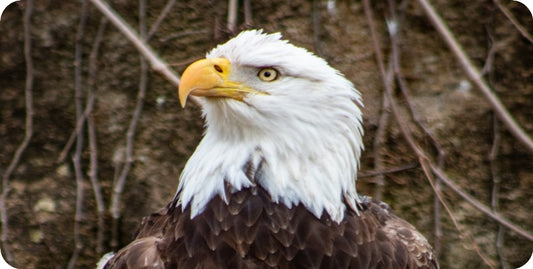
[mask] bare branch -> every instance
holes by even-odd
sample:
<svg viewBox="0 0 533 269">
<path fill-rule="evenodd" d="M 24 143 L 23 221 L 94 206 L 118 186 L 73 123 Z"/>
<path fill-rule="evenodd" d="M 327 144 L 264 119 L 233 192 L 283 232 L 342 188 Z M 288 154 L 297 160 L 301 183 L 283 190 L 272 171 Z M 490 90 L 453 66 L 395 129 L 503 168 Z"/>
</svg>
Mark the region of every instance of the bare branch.
<svg viewBox="0 0 533 269">
<path fill-rule="evenodd" d="M 390 106 L 385 90 L 382 97 L 382 106 L 381 113 L 378 124 L 378 128 L 376 132 L 375 138 L 373 142 L 374 166 L 375 170 L 382 170 L 384 166 L 381 148 L 385 142 L 388 128 L 390 120 Z M 385 178 L 383 174 L 376 176 L 376 185 L 377 185 L 374 196 L 376 199 L 381 200 L 385 184 Z M 393 70 L 392 59 L 389 59 L 389 66 L 387 71 L 384 77 L 383 83 L 389 85 L 384 87 L 392 88 L 394 83 L 394 74 Z"/>
<path fill-rule="evenodd" d="M 453 214 L 440 194 L 440 190 L 436 190 L 434 183 L 433 176 L 430 172 L 430 169 L 438 169 L 424 151 L 415 140 L 410 131 L 407 124 L 403 124 L 398 108 L 392 93 L 392 87 L 385 84 L 386 93 L 390 103 L 391 110 L 402 133 L 411 148 L 416 154 L 427 178 L 439 199 L 444 206 L 451 218 L 457 230 L 461 233 L 463 238 L 472 239 L 469 233 L 464 231 L 456 220 Z M 376 53 L 376 57 L 382 78 L 386 77 L 382 54 L 381 51 L 373 23 L 372 16 L 372 11 L 370 5 L 369 0 L 364 0 L 363 2 L 365 11 L 371 32 L 372 40 L 374 45 L 374 49 Z M 487 265 L 492 268 L 494 267 L 494 262 L 483 254 L 477 244 L 474 240 L 469 240 L 469 241 L 476 252 Z"/>
<path fill-rule="evenodd" d="M 435 185 L 433 175 L 430 170 L 434 167 L 432 162 L 427 158 L 423 158 L 423 156 L 420 156 L 421 163 L 424 172 L 430 184 L 439 200 L 442 204 L 450 217 L 454 225 L 458 231 L 461 235 L 461 237 L 464 241 L 469 242 L 471 246 L 478 255 L 490 268 L 496 268 L 494 261 L 488 257 L 483 253 L 478 245 L 472 236 L 469 232 L 464 230 L 455 217 L 450 208 L 448 204 L 444 199 L 440 190 L 437 189 Z"/>
<path fill-rule="evenodd" d="M 494 2 L 502 12 L 511 22 L 514 26 L 520 33 L 520 34 L 530 42 L 533 43 L 533 36 L 523 27 L 509 10 L 503 5 L 501 3 L 499 0 L 493 0 Z"/>
<path fill-rule="evenodd" d="M 377 129 L 376 132 L 373 143 L 374 169 L 379 171 L 383 170 L 384 166 L 381 152 L 381 149 L 385 139 L 387 127 L 389 122 L 390 110 L 388 102 L 385 94 L 383 94 L 381 111 Z M 376 188 L 374 193 L 374 197 L 380 201 L 382 197 L 383 188 L 385 184 L 384 175 L 382 174 L 377 174 L 375 178 L 376 182 Z"/>
<path fill-rule="evenodd" d="M 82 207 L 83 201 L 83 180 L 81 164 L 80 157 L 77 150 L 72 160 L 74 166 L 76 181 L 76 201 L 73 238 L 74 240 L 74 250 L 68 263 L 67 268 L 71 269 L 75 268 L 77 259 L 78 258 L 83 247 L 83 244 L 80 237 L 80 226 L 83 219 Z M 81 155 L 81 149 L 80 152 Z"/>
<path fill-rule="evenodd" d="M 432 164 L 430 164 L 431 169 L 437 176 L 441 178 L 442 182 L 460 196 L 476 208 L 493 219 L 502 224 L 511 230 L 515 232 L 521 236 L 533 242 L 533 234 L 519 227 L 502 216 L 498 213 L 493 211 L 489 208 L 465 192 L 458 186 L 441 170 L 437 167 Z"/>
<path fill-rule="evenodd" d="M 172 8 L 176 2 L 176 0 L 169 0 L 156 20 L 150 28 L 150 29 L 147 35 L 146 34 L 145 42 L 148 42 L 155 33 L 159 27 L 161 23 L 168 15 L 172 9 Z"/>
<path fill-rule="evenodd" d="M 416 153 L 421 163 L 426 171 L 428 166 L 442 181 L 442 182 L 452 189 L 456 193 L 476 208 L 495 220 L 529 240 L 533 241 L 533 234 L 530 233 L 509 221 L 497 213 L 494 212 L 484 205 L 466 193 L 452 181 L 451 181 L 441 169 L 437 167 L 415 141 L 406 124 L 402 124 L 396 105 L 392 96 L 392 91 L 388 92 L 390 98 L 392 111 L 398 123 L 398 125 L 404 137 L 408 142 L 413 151 Z M 427 177 L 436 193 L 438 192 L 431 181 L 432 177 L 429 173 L 426 172 Z M 367 0 L 364 1 L 365 6 L 365 10 L 370 8 Z M 482 255 L 481 257 L 485 262 L 490 261 Z M 373 38 L 374 43 L 377 43 L 377 38 Z M 381 54 L 381 51 L 376 50 L 376 54 Z M 383 57 L 375 56 L 379 59 Z M 380 67 L 384 66 L 381 62 Z M 474 247 L 476 247 L 475 242 L 471 241 L 474 243 Z M 377 44 L 376 49 L 380 47 Z M 382 72 L 385 69 L 380 68 Z M 440 199 L 442 203 L 444 200 Z M 479 251 L 478 254 L 482 254 Z"/>
<path fill-rule="evenodd" d="M 24 152 L 28 146 L 33 135 L 33 116 L 34 112 L 33 107 L 33 92 L 34 70 L 33 62 L 31 54 L 32 43 L 31 42 L 31 18 L 33 7 L 33 0 L 28 0 L 26 3 L 26 7 L 23 18 L 24 32 L 24 54 L 26 66 L 25 93 L 25 104 L 26 108 L 25 127 L 25 134 L 23 140 L 16 150 L 11 161 L 2 178 L 2 193 L 0 199 L 0 221 L 2 225 L 1 238 L 3 253 L 7 261 L 8 262 L 13 263 L 13 256 L 7 245 L 9 228 L 8 227 L 7 197 L 10 190 L 9 182 L 12 174 L 19 163 Z"/>
<path fill-rule="evenodd" d="M 493 120 L 493 131 L 494 135 L 492 148 L 489 157 L 493 185 L 491 199 L 491 207 L 494 212 L 499 212 L 499 194 L 501 178 L 500 178 L 498 166 L 498 158 L 501 141 L 500 123 L 496 116 Z M 505 269 L 509 268 L 503 250 L 503 235 L 505 231 L 503 225 L 499 224 L 498 227 L 498 231 L 496 241 L 496 248 L 500 261 L 500 265 Z"/>
<path fill-rule="evenodd" d="M 389 115 L 389 103 L 386 99 L 385 92 L 392 87 L 393 72 L 386 72 L 383 59 L 376 32 L 373 20 L 373 14 L 372 14 L 369 1 L 364 0 L 365 13 L 370 30 L 372 38 L 375 42 L 374 43 L 375 54 L 384 87 L 387 89 L 384 93 L 384 97 L 382 103 L 382 113 L 380 117 L 378 129 L 374 143 L 374 163 L 375 169 L 382 170 L 382 162 L 379 149 L 384 138 Z M 382 175 L 377 176 L 377 186 L 375 196 L 381 198 L 382 188 L 384 184 L 384 179 Z"/>
<path fill-rule="evenodd" d="M 493 66 L 494 59 L 497 49 L 493 35 L 489 32 L 488 36 L 490 41 L 490 48 L 486 58 L 485 63 L 481 71 L 483 75 L 490 74 L 492 70 Z M 487 29 L 488 31 L 488 26 Z"/>
<path fill-rule="evenodd" d="M 81 118 L 77 122 L 75 130 L 71 134 L 66 144 L 60 154 L 58 158 L 57 162 L 63 162 L 75 139 L 77 134 L 84 124 L 86 119 L 89 115 L 93 107 L 86 106 L 86 108 Z M 169 0 L 164 8 L 162 12 L 154 24 L 150 29 L 149 33 L 145 39 L 147 42 L 157 30 L 160 24 L 168 14 L 172 8 L 176 1 L 177 0 Z M 177 79 L 178 83 L 179 85 L 179 79 Z M 167 64 L 164 65 L 168 66 Z"/>
<path fill-rule="evenodd" d="M 315 52 L 317 55 L 323 57 L 322 46 L 320 41 L 321 29 L 321 23 L 320 4 L 320 0 L 313 0 L 312 5 L 312 15 L 313 37 L 313 41 Z"/>
<path fill-rule="evenodd" d="M 173 86 L 178 87 L 179 85 L 179 76 L 174 73 L 171 69 L 169 69 L 167 64 L 159 58 L 147 44 L 145 44 L 124 20 L 102 0 L 89 0 L 125 35 L 149 62 L 153 70 L 159 73 L 170 82 Z M 89 115 L 89 110 L 86 109 L 84 115 L 77 124 L 76 129 L 72 134 L 68 141 L 59 158 L 58 162 L 63 161 L 73 142 L 76 134 L 82 126 L 85 119 Z M 192 102 L 198 102 L 196 97 L 192 97 Z M 171 4 L 167 4 L 168 7 Z M 156 29 L 154 26 L 152 29 Z"/>
<path fill-rule="evenodd" d="M 175 74 L 172 70 L 168 68 L 167 64 L 160 59 L 147 44 L 145 44 L 131 28 L 130 26 L 125 23 L 123 19 L 102 0 L 90 0 L 127 38 L 128 38 L 145 58 L 149 61 L 151 68 L 155 71 L 159 73 L 173 85 L 173 86 L 178 87 L 179 85 L 179 76 Z M 191 98 L 196 102 L 197 98 Z"/>
<path fill-rule="evenodd" d="M 238 1 L 236 0 L 228 0 L 228 7 L 227 24 L 227 28 L 231 33 L 235 33 L 238 17 Z"/>
<path fill-rule="evenodd" d="M 77 120 L 75 129 L 74 129 L 69 137 L 69 138 L 63 149 L 59 155 L 57 162 L 60 163 L 64 161 L 68 154 L 74 142 L 75 140 L 76 142 L 77 135 L 83 127 L 85 123 L 85 121 L 90 112 L 91 107 L 86 107 L 84 112 L 82 114 Z"/>
<path fill-rule="evenodd" d="M 75 267 L 77 259 L 83 247 L 83 243 L 80 237 L 80 228 L 83 215 L 83 203 L 84 199 L 83 182 L 83 175 L 81 161 L 81 157 L 84 143 L 83 128 L 80 128 L 76 136 L 76 150 L 72 160 L 75 168 L 76 194 L 75 212 L 74 233 L 74 250 L 66 268 L 71 269 Z M 82 90 L 82 67 L 83 61 L 82 57 L 83 49 L 82 44 L 87 18 L 87 0 L 82 1 L 82 8 L 76 36 L 74 72 L 75 74 L 75 100 L 76 116 L 78 120 L 83 116 L 83 112 L 82 101 L 83 97 Z"/>
<path fill-rule="evenodd" d="M 105 206 L 100 185 L 98 177 L 98 155 L 96 135 L 95 127 L 94 123 L 94 119 L 92 115 L 90 115 L 87 122 L 88 124 L 88 133 L 90 153 L 90 166 L 89 175 L 95 199 L 96 206 L 97 210 L 97 228 L 96 249 L 96 253 L 99 255 L 103 254 L 104 246 L 103 248 L 105 226 L 105 222 L 104 216 L 105 210 Z M 94 93 L 91 93 L 89 97 L 94 100 Z"/>
<path fill-rule="evenodd" d="M 153 70 L 164 76 L 173 86 L 178 87 L 179 85 L 179 76 L 174 73 L 171 69 L 169 69 L 167 64 L 157 57 L 151 48 L 136 35 L 133 31 L 106 3 L 101 0 L 89 0 L 129 39 L 144 57 L 148 59 Z M 87 107 L 82 117 L 77 122 L 76 128 L 71 134 L 65 146 L 59 156 L 57 162 L 63 162 L 67 155 L 76 137 L 76 135 L 82 127 L 86 119 L 90 112 Z M 171 0 L 167 4 L 156 22 L 159 23 L 163 20 L 174 4 L 175 0 Z M 151 29 L 151 35 L 157 30 L 158 25 L 154 25 Z M 193 100 L 193 102 L 197 102 L 197 97 L 192 96 L 188 98 Z"/>
<path fill-rule="evenodd" d="M 411 95 L 401 69 L 399 43 L 400 29 L 402 25 L 401 19 L 397 15 L 395 6 L 393 0 L 388 0 L 391 19 L 387 21 L 388 31 L 390 36 L 392 59 L 393 66 L 397 83 L 404 97 L 412 118 L 419 128 L 423 130 L 425 134 L 429 137 L 432 144 L 438 153 L 438 163 L 440 168 L 442 169 L 444 165 L 445 152 L 436 138 L 427 126 L 422 120 L 416 109 L 415 105 L 412 101 Z M 435 194 L 434 201 L 434 231 L 435 239 L 433 244 L 436 255 L 439 256 L 441 247 L 440 242 L 442 236 L 441 217 L 440 211 L 441 205 L 438 198 Z M 435 183 L 435 187 L 439 192 L 441 188 L 440 178 Z"/>
<path fill-rule="evenodd" d="M 202 29 L 200 30 L 186 30 L 177 32 L 167 36 L 168 37 L 160 38 L 159 41 L 163 43 L 164 43 L 174 39 L 183 38 L 181 37 L 197 34 L 208 34 L 210 30 L 206 29 Z"/>
<path fill-rule="evenodd" d="M 499 196 L 501 177 L 500 178 L 498 159 L 501 141 L 501 136 L 500 123 L 495 114 L 493 120 L 493 142 L 491 151 L 489 154 L 488 158 L 490 162 L 490 167 L 493 184 L 491 199 L 491 207 L 493 211 L 498 212 L 499 210 Z M 492 83 L 494 74 L 493 61 L 497 45 L 491 29 L 487 28 L 487 31 L 490 42 L 490 49 L 487 55 L 483 69 L 483 73 L 488 75 L 489 83 Z M 510 267 L 504 254 L 503 248 L 503 244 L 505 229 L 503 225 L 499 224 L 495 243 L 495 247 L 500 261 L 500 266 L 504 269 L 508 269 Z"/>
<path fill-rule="evenodd" d="M 91 111 L 87 119 L 89 147 L 90 151 L 89 177 L 90 179 L 94 195 L 97 211 L 97 222 L 98 228 L 97 228 L 96 251 L 99 256 L 103 253 L 103 245 L 105 225 L 104 220 L 105 206 L 101 189 L 98 177 L 98 151 L 97 146 L 96 133 L 92 111 L 94 105 L 95 99 L 94 89 L 97 69 L 96 63 L 100 46 L 102 42 L 105 28 L 107 24 L 107 20 L 104 16 L 101 20 L 95 39 L 93 43 L 91 52 L 89 56 L 89 71 L 87 97 L 86 109 Z"/>
<path fill-rule="evenodd" d="M 533 141 L 518 124 L 483 79 L 481 74 L 472 63 L 458 42 L 438 14 L 427 0 L 418 0 L 435 27 L 441 35 L 454 54 L 458 59 L 469 78 L 474 82 L 487 99 L 500 119 L 504 122 L 510 132 L 531 152 L 533 152 Z"/>
<path fill-rule="evenodd" d="M 441 244 L 442 234 L 441 209 L 441 205 L 439 197 L 435 194 L 434 201 L 434 235 L 434 239 L 433 246 L 437 257 L 439 257 L 441 252 Z M 435 183 L 435 189 L 437 192 L 441 192 L 441 181 L 438 177 Z"/>
<path fill-rule="evenodd" d="M 120 217 L 120 201 L 126 181 L 128 175 L 134 160 L 133 153 L 133 146 L 136 127 L 142 112 L 147 86 L 148 67 L 146 61 L 141 56 L 140 61 L 141 68 L 140 73 L 139 89 L 136 106 L 126 134 L 126 159 L 119 176 L 114 185 L 111 200 L 110 212 L 111 212 L 114 224 L 113 225 L 113 229 L 118 229 L 118 221 Z M 140 36 L 144 39 L 146 35 L 146 29 L 145 16 L 146 10 L 145 8 L 146 4 L 145 0 L 139 0 L 139 14 Z M 112 244 L 115 246 L 117 242 L 116 236 L 118 235 L 117 231 L 113 231 Z"/>
<path fill-rule="evenodd" d="M 252 13 L 251 0 L 244 0 L 244 11 L 245 23 L 247 26 L 251 26 L 253 24 Z"/>
<path fill-rule="evenodd" d="M 411 164 L 407 164 L 382 170 L 376 170 L 372 171 L 362 172 L 358 174 L 358 178 L 373 177 L 381 174 L 382 175 L 384 174 L 395 173 L 407 170 L 412 169 L 419 166 L 419 164 L 417 163 L 409 163 Z"/>
</svg>

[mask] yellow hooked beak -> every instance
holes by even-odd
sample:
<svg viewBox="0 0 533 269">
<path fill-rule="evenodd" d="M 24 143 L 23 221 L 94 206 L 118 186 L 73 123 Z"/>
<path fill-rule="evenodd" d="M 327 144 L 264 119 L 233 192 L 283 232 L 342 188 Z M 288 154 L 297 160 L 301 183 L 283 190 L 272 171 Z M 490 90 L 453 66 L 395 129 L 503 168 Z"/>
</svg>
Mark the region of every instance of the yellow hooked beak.
<svg viewBox="0 0 533 269">
<path fill-rule="evenodd" d="M 230 98 L 241 101 L 249 94 L 265 94 L 263 93 L 249 88 L 241 83 L 228 80 L 228 77 L 231 71 L 231 65 L 228 59 L 222 58 L 213 58 L 209 59 L 201 59 L 189 65 L 183 73 L 179 86 L 179 97 L 182 107 L 185 107 L 186 102 L 189 95 L 197 96 Z"/>
</svg>

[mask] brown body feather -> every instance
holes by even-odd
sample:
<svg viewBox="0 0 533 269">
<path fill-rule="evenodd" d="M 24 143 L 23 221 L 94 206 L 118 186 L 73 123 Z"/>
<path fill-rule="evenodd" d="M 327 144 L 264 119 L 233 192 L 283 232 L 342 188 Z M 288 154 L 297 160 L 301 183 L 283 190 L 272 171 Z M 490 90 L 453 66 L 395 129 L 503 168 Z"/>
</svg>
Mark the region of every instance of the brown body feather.
<svg viewBox="0 0 533 269">
<path fill-rule="evenodd" d="M 105 268 L 109 269 L 142 268 L 438 268 L 432 249 L 425 238 L 410 224 L 391 213 L 387 205 L 364 198 L 359 215 L 350 210 L 345 211 L 345 218 L 338 224 L 330 219 L 326 212 L 319 220 L 302 205 L 289 208 L 282 204 L 273 203 L 265 190 L 260 187 L 252 187 L 228 195 L 228 205 L 218 196 L 213 198 L 202 213 L 191 219 L 189 209 L 182 210 L 181 206 L 174 203 L 144 219 L 135 240 L 119 252 L 110 260 Z"/>
</svg>

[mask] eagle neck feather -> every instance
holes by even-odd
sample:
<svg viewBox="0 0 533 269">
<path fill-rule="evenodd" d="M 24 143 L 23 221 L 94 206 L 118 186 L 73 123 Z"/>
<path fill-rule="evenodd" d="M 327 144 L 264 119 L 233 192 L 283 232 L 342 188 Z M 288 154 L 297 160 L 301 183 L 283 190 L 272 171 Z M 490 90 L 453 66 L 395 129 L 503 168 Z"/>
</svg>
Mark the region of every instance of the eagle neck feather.
<svg viewBox="0 0 533 269">
<path fill-rule="evenodd" d="M 338 123 L 345 132 L 339 132 L 335 127 L 318 133 L 311 131 L 317 127 L 306 129 L 306 124 L 292 122 L 287 118 L 288 126 L 282 126 L 279 130 L 285 130 L 262 135 L 258 132 L 242 137 L 237 129 L 232 135 L 218 133 L 214 126 L 208 126 L 206 134 L 184 169 L 180 179 L 177 196 L 177 205 L 182 205 L 182 208 L 191 207 L 191 219 L 201 213 L 209 201 L 218 194 L 227 203 L 226 193 L 228 189 L 233 192 L 259 185 L 269 193 L 274 203 L 281 203 L 290 208 L 301 203 L 319 219 L 325 210 L 334 221 L 339 222 L 343 219 L 346 209 L 357 212 L 358 197 L 355 186 L 355 182 L 361 145 L 359 132 L 343 122 Z M 249 172 L 253 170 L 253 177 Z"/>
</svg>

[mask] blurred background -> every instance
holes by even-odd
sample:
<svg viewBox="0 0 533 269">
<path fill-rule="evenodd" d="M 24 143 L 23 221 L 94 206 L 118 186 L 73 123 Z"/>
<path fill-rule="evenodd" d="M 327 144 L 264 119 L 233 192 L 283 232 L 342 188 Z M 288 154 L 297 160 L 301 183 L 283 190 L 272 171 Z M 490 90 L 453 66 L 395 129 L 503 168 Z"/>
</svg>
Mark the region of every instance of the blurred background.
<svg viewBox="0 0 533 269">
<path fill-rule="evenodd" d="M 497 119 L 492 106 L 469 79 L 461 65 L 429 20 L 418 0 L 371 1 L 368 6 L 361 0 L 272 0 L 188 1 L 176 0 L 136 1 L 116 0 L 108 2 L 142 37 L 172 69 L 179 73 L 191 62 L 204 56 L 208 50 L 244 29 L 261 28 L 268 32 L 281 32 L 284 38 L 321 56 L 353 82 L 364 98 L 365 150 L 358 182 L 359 193 L 380 198 L 420 230 L 437 249 L 442 268 L 517 268 L 528 260 L 533 250 L 533 152 L 511 134 L 505 124 Z M 115 250 L 130 242 L 142 217 L 166 205 L 174 195 L 181 170 L 202 136 L 203 124 L 199 108 L 191 102 L 184 110 L 179 105 L 176 88 L 148 65 L 135 48 L 89 1 L 24 0 L 9 5 L 0 21 L 0 173 L 2 177 L 2 192 L 0 202 L 2 254 L 17 268 L 93 268 L 102 254 Z M 530 12 L 520 3 L 509 0 L 440 0 L 431 2 L 491 88 L 527 134 L 533 136 L 533 21 Z M 398 126 L 405 126 L 433 165 L 444 172 L 464 193 L 500 215 L 494 217 L 483 213 L 419 164 L 421 159 Z M 384 93 L 387 84 L 400 111 L 393 113 Z M 501 225 L 501 215 L 519 229 Z M 434 184 L 449 211 L 439 201 L 430 182 Z M 385 73 L 380 73 L 379 60 L 383 64 Z M 372 41 L 372 33 L 376 36 L 379 47 Z"/>
</svg>

